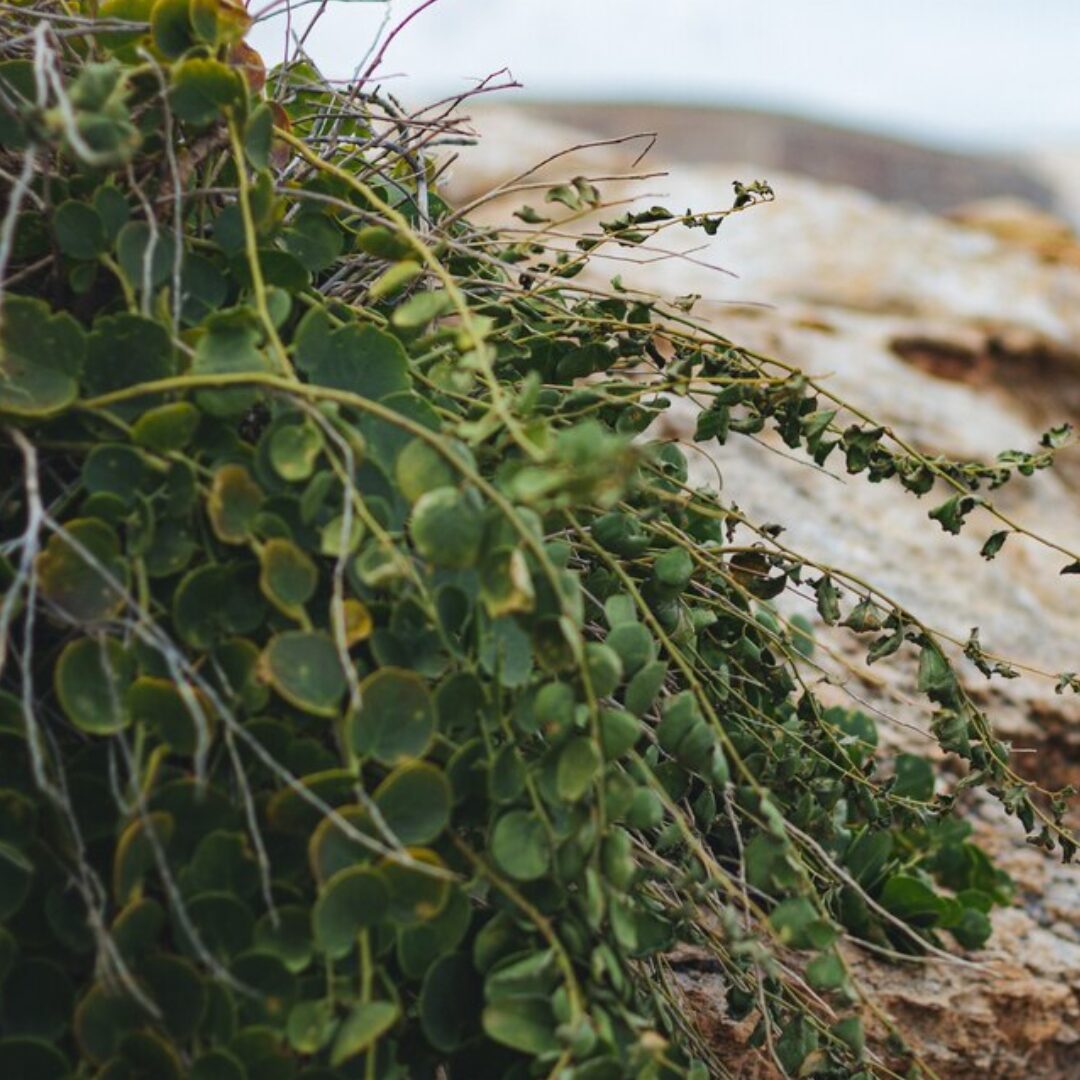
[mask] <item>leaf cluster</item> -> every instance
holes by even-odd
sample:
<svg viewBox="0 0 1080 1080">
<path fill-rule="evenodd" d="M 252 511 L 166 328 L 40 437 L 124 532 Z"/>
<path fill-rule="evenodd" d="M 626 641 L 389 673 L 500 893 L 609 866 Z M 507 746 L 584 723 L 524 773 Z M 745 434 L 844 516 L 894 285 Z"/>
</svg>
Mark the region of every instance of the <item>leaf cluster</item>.
<svg viewBox="0 0 1080 1080">
<path fill-rule="evenodd" d="M 559 1077 L 568 1080 L 723 1076 L 724 1049 L 706 1045 L 690 1020 L 669 955 L 677 944 L 705 952 L 716 966 L 733 1017 L 757 1016 L 753 1041 L 791 1076 L 896 1076 L 862 1032 L 863 997 L 842 944 L 853 939 L 895 955 L 983 946 L 1011 884 L 972 840 L 948 781 L 926 757 L 880 750 L 876 721 L 861 708 L 826 707 L 815 692 L 814 631 L 773 602 L 809 590 L 824 623 L 871 636 L 868 660 L 917 649 L 918 687 L 934 706 L 933 731 L 970 786 L 987 785 L 1044 845 L 1071 854 L 1060 797 L 1049 807 L 1017 776 L 930 629 L 879 593 L 781 548 L 779 526 L 755 526 L 711 491 L 693 488 L 684 452 L 647 434 L 674 394 L 702 401 L 699 441 L 776 429 L 789 446 L 922 493 L 944 478 L 966 491 L 931 514 L 955 532 L 985 485 L 1043 466 L 1066 435 L 988 468 L 889 449 L 884 429 L 843 416 L 809 381 L 690 327 L 691 305 L 567 285 L 600 244 L 639 245 L 673 222 L 714 232 L 725 216 L 773 197 L 767 184 L 738 185 L 731 211 L 678 217 L 659 207 L 612 221 L 572 253 L 476 228 L 439 198 L 431 142 L 455 131 L 362 88 L 334 89 L 302 60 L 269 74 L 243 39 L 251 18 L 228 0 L 107 0 L 50 22 L 43 3 L 23 5 L 0 55 L 2 239 L 0 607 L 0 1059 L 13 1077 Z M 602 211 L 601 192 L 582 176 L 545 199 L 573 213 Z M 986 675 L 1011 675 L 974 634 L 966 654 Z"/>
</svg>

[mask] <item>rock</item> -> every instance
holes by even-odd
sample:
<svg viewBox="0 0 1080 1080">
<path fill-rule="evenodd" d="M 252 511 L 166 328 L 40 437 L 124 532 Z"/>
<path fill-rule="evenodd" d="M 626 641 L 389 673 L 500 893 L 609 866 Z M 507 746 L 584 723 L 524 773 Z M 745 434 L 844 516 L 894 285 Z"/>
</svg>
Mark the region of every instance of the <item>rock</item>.
<svg viewBox="0 0 1080 1080">
<path fill-rule="evenodd" d="M 948 213 L 947 218 L 964 226 L 987 232 L 1007 244 L 1031 251 L 1045 261 L 1080 266 L 1080 241 L 1071 225 L 1059 217 L 1014 196 L 983 199 L 961 205 Z"/>
<path fill-rule="evenodd" d="M 993 155 L 958 153 L 800 117 L 750 109 L 694 107 L 671 105 L 630 105 L 539 102 L 519 109 L 529 119 L 558 122 L 610 137 L 644 129 L 658 132 L 660 153 L 667 159 L 695 165 L 736 160 L 753 161 L 770 174 L 784 172 L 830 183 L 857 187 L 881 199 L 901 201 L 937 212 L 980 198 L 1017 198 L 1039 207 L 1054 208 L 1060 198 L 1054 186 L 1035 163 Z"/>
<path fill-rule="evenodd" d="M 624 285 L 671 297 L 695 293 L 704 297 L 693 311 L 731 341 L 803 368 L 835 393 L 926 453 L 991 462 L 1002 449 L 1035 450 L 1046 427 L 1080 418 L 1080 245 L 1063 224 L 1012 202 L 969 207 L 950 220 L 795 175 L 769 173 L 777 200 L 726 220 L 713 239 L 669 229 L 657 246 L 684 254 L 646 263 L 597 261 L 593 281 L 619 273 Z M 821 564 L 845 568 L 865 578 L 961 645 L 976 625 L 985 648 L 1039 670 L 1021 679 L 989 683 L 969 665 L 963 668 L 966 685 L 985 707 L 998 735 L 1013 742 L 1016 767 L 1053 785 L 1080 780 L 1080 703 L 1054 692 L 1054 673 L 1080 668 L 1076 648 L 1080 577 L 1059 575 L 1070 556 L 1014 534 L 992 563 L 979 558 L 981 544 L 1000 523 L 977 511 L 960 537 L 946 534 L 926 515 L 946 494 L 935 490 L 919 501 L 896 485 L 847 476 L 837 461 L 819 470 L 765 434 L 691 450 L 693 479 L 714 487 L 721 472 L 724 498 L 760 521 L 780 521 L 784 543 Z M 1023 843 L 1018 826 L 987 799 L 969 805 L 979 840 L 1018 881 L 1018 907 L 994 914 L 995 935 L 973 969 L 935 959 L 901 967 L 860 951 L 851 955 L 874 1004 L 895 1015 L 914 1049 L 947 1080 L 1072 1080 L 1080 1075 L 1080 887 L 1075 868 L 1060 867 Z M 911 653 L 867 670 L 857 641 L 837 631 L 820 631 L 821 659 L 836 685 L 818 687 L 824 697 L 876 711 L 882 737 L 893 746 L 928 752 L 929 708 L 915 693 Z M 457 197 L 471 197 L 508 178 L 506 161 L 537 160 L 590 137 L 513 111 L 494 111 L 477 122 L 492 138 L 454 167 Z M 1002 513 L 1069 549 L 1080 548 L 1080 454 L 1069 448 L 1055 469 L 1014 481 L 991 496 Z M 692 1012 L 739 1076 L 773 1075 L 742 1046 L 749 1031 L 726 1019 L 717 976 L 686 956 L 672 961 Z M 730 205 L 730 180 L 760 176 L 756 165 L 674 165 L 669 177 L 646 180 L 644 203 L 712 211 Z M 626 175 L 638 150 L 628 144 L 583 150 L 557 161 L 525 182 L 585 175 Z M 698 405 L 682 397 L 661 418 L 654 433 L 691 444 Z M 491 221 L 502 221 L 524 200 L 549 212 L 541 185 L 484 207 Z M 602 188 L 611 200 L 635 197 L 633 185 L 615 180 Z M 872 1039 L 877 1053 L 888 1053 L 880 1029 Z"/>
<path fill-rule="evenodd" d="M 1000 911 L 994 916 L 995 950 L 978 966 L 953 966 L 939 960 L 914 964 L 888 964 L 859 955 L 857 959 L 860 981 L 908 1039 L 918 1058 L 947 1080 L 1018 1080 L 1023 1077 L 1070 1077 L 1080 1050 L 1080 1007 L 1073 978 L 1080 967 L 1080 945 L 1064 943 L 1056 935 L 1035 925 L 1021 910 Z M 879 1051 L 896 1066 L 902 1066 L 906 1058 Z M 884 1042 L 880 1028 L 876 1033 L 879 1046 Z"/>
</svg>

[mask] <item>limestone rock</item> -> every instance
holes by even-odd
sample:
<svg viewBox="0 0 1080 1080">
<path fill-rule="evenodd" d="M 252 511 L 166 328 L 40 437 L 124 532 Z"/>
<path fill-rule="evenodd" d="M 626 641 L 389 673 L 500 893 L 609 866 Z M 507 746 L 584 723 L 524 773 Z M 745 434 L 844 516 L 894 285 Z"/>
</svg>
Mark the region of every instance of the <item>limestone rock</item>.
<svg viewBox="0 0 1080 1080">
<path fill-rule="evenodd" d="M 1080 265 L 1080 243 L 1073 228 L 1059 217 L 1016 197 L 1000 197 L 979 200 L 956 207 L 947 214 L 949 219 L 967 227 L 987 232 L 1008 244 L 1029 250 L 1047 262 L 1063 262 L 1075 266 Z"/>
<path fill-rule="evenodd" d="M 800 367 L 923 452 L 988 461 L 1004 449 L 1034 450 L 1047 426 L 1080 419 L 1080 245 L 1065 225 L 1012 204 L 970 208 L 951 221 L 838 186 L 789 175 L 768 175 L 778 198 L 725 221 L 714 239 L 670 229 L 658 246 L 684 255 L 646 262 L 597 262 L 595 273 L 620 274 L 623 284 L 669 297 L 702 294 L 695 313 L 732 341 Z M 723 496 L 757 519 L 782 523 L 784 543 L 823 564 L 846 568 L 873 582 L 932 626 L 962 643 L 977 625 L 984 647 L 1049 674 L 1080 669 L 1080 577 L 1059 574 L 1068 556 L 1013 535 L 993 563 L 979 558 L 979 546 L 999 523 L 978 512 L 960 537 L 945 534 L 926 514 L 945 493 L 915 499 L 894 484 L 871 485 L 830 460 L 827 472 L 793 456 L 774 437 L 764 436 L 697 448 L 689 454 L 696 481 L 714 486 L 722 473 Z M 981 800 L 971 805 L 979 838 L 1018 879 L 1018 907 L 995 914 L 996 934 L 974 970 L 935 959 L 902 967 L 859 953 L 858 972 L 877 1003 L 895 1015 L 917 1051 L 947 1080 L 1069 1080 L 1080 1076 L 1080 884 L 1077 869 L 1057 867 L 1022 842 L 1017 824 Z M 1055 785 L 1080 778 L 1080 703 L 1054 693 L 1054 679 L 1039 675 L 990 683 L 970 667 L 964 677 L 1001 735 L 1013 742 L 1018 767 Z M 826 695 L 875 709 L 883 735 L 895 745 L 927 749 L 928 707 L 916 698 L 910 654 L 893 664 L 861 668 L 855 642 L 831 631 L 821 638 L 838 656 Z M 539 159 L 590 137 L 507 110 L 477 121 L 492 137 L 454 167 L 456 197 L 470 198 L 509 178 L 508 163 Z M 993 501 L 1009 517 L 1073 550 L 1080 548 L 1080 451 L 1068 449 L 1056 468 L 993 492 Z M 696 165 L 675 163 L 668 177 L 603 185 L 608 198 L 710 211 L 730 205 L 730 181 L 760 175 L 754 164 Z M 672 961 L 692 1010 L 716 1042 L 734 1046 L 749 1033 L 726 1021 L 716 976 L 676 957 Z M 638 143 L 576 151 L 527 180 L 633 173 Z M 698 406 L 685 398 L 675 400 L 656 432 L 691 443 Z M 524 201 L 543 207 L 543 187 L 519 191 L 482 211 L 498 222 Z M 768 1067 L 732 1052 L 734 1075 L 770 1075 Z"/>
</svg>

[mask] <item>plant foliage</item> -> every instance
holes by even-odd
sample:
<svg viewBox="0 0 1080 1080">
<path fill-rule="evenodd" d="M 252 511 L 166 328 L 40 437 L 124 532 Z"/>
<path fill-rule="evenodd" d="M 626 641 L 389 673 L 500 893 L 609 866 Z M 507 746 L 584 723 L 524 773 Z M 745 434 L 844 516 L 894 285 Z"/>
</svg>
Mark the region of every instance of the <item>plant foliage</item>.
<svg viewBox="0 0 1080 1080">
<path fill-rule="evenodd" d="M 1072 856 L 1061 795 L 1046 799 L 1022 780 L 951 666 L 960 650 L 870 585 L 806 560 L 710 491 L 692 488 L 683 451 L 646 433 L 674 395 L 700 402 L 699 441 L 773 430 L 812 460 L 944 498 L 930 516 L 954 533 L 974 511 L 995 512 L 982 492 L 1048 464 L 1066 432 L 989 465 L 925 458 L 791 368 L 735 347 L 692 320 L 691 305 L 573 283 L 597 246 L 635 247 L 669 226 L 706 230 L 771 195 L 766 184 L 739 185 L 730 211 L 677 215 L 659 206 L 608 220 L 559 251 L 541 227 L 556 213 L 602 218 L 602 194 L 584 177 L 551 189 L 527 236 L 484 230 L 439 198 L 432 146 L 457 132 L 444 107 L 411 116 L 363 82 L 336 90 L 302 59 L 268 74 L 244 39 L 251 17 L 228 0 L 4 3 L 0 47 L 0 419 L 1 423 L 0 604 L 0 1055 L 6 1077 L 370 1078 L 551 1076 L 571 1080 L 724 1076 L 725 1048 L 706 1044 L 694 1027 L 667 958 L 691 946 L 723 982 L 730 1016 L 757 1018 L 751 1041 L 792 1076 L 896 1076 L 862 1031 L 869 1004 L 850 968 L 852 940 L 902 955 L 982 946 L 1009 887 L 955 811 L 961 789 L 982 786 L 1003 801 L 1037 843 Z M 869 659 L 911 655 L 952 780 L 920 755 L 888 753 L 867 713 L 818 701 L 811 624 L 782 614 L 781 594 L 811 597 L 823 622 L 864 637 Z M 989 677 L 1016 674 L 972 637 L 965 655 Z M 989 559 L 1020 526 L 1008 521 L 985 547 Z"/>
</svg>

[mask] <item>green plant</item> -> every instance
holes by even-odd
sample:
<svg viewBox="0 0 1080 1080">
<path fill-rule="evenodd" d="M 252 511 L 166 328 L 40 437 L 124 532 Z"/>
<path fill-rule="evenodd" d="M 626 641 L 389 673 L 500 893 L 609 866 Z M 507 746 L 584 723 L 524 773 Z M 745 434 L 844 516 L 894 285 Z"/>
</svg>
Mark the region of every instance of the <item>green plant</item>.
<svg viewBox="0 0 1080 1080">
<path fill-rule="evenodd" d="M 738 185 L 732 210 L 681 217 L 659 207 L 604 222 L 572 251 L 553 251 L 542 228 L 521 242 L 475 226 L 440 200 L 426 146 L 452 123 L 408 116 L 365 86 L 335 90 L 303 61 L 266 76 L 243 39 L 250 17 L 224 0 L 7 4 L 0 48 L 2 514 L 0 518 L 0 886 L 1 1056 L 8 1076 L 198 1077 L 699 1077 L 724 1074 L 724 1048 L 702 1043 L 664 959 L 681 942 L 705 949 L 726 984 L 730 1014 L 759 1018 L 753 1041 L 793 1076 L 891 1076 L 900 1066 L 865 1047 L 866 1000 L 839 943 L 853 938 L 895 953 L 940 952 L 943 934 L 978 948 L 1010 887 L 955 812 L 959 791 L 981 785 L 1002 800 L 1038 844 L 1073 855 L 1063 800 L 1025 784 L 949 662 L 957 644 L 989 678 L 1016 674 L 977 642 L 951 643 L 867 583 L 806 560 L 709 491 L 691 490 L 679 447 L 637 439 L 676 394 L 702 402 L 699 440 L 776 428 L 791 447 L 923 495 L 936 484 L 950 495 L 930 516 L 954 532 L 975 507 L 998 514 L 980 492 L 1049 464 L 1066 431 L 1050 432 L 1040 450 L 984 465 L 926 458 L 792 368 L 737 348 L 691 319 L 690 304 L 573 284 L 595 246 L 640 244 L 672 224 L 705 229 L 771 195 L 765 184 Z M 879 753 L 874 721 L 862 711 L 822 707 L 805 679 L 815 663 L 811 624 L 772 605 L 784 593 L 811 593 L 822 621 L 868 636 L 869 660 L 914 650 L 936 737 L 964 777 L 946 786 L 923 757 Z M 546 194 L 573 215 L 603 214 L 600 191 L 581 177 Z M 985 556 L 1023 527 L 1005 518 Z"/>
</svg>

